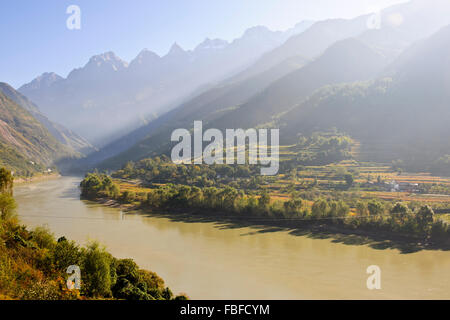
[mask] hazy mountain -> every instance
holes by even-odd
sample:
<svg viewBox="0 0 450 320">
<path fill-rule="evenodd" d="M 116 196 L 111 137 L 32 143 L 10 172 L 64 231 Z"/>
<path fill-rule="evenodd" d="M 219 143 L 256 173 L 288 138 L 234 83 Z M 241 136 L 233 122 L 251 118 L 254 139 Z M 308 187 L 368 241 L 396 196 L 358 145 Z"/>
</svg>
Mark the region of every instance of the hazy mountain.
<svg viewBox="0 0 450 320">
<path fill-rule="evenodd" d="M 308 134 L 314 131 L 336 128 L 343 131 L 362 142 L 362 158 L 386 161 L 401 159 L 411 167 L 422 170 L 429 169 L 439 158 L 450 154 L 450 143 L 448 139 L 450 132 L 448 124 L 450 117 L 450 26 L 447 26 L 428 39 L 414 45 L 401 55 L 390 67 L 384 77 L 376 81 L 325 87 L 318 91 L 305 102 L 299 105 L 290 112 L 284 115 L 280 121 L 284 143 L 294 142 L 298 133 Z"/>
<path fill-rule="evenodd" d="M 358 36 L 367 30 L 367 20 L 369 16 L 363 16 L 350 20 L 340 19 L 334 19 L 317 22 L 303 32 L 290 38 L 282 45 L 265 54 L 255 63 L 250 67 L 236 76 L 236 80 L 241 80 L 267 70 L 272 67 L 289 58 L 300 55 L 306 58 L 315 58 L 323 53 L 329 46 L 338 41 L 351 37 Z"/>
<path fill-rule="evenodd" d="M 54 74 L 47 73 L 20 88 L 20 92 L 34 101 L 49 118 L 60 123 L 77 132 L 83 133 L 90 141 L 102 143 L 109 140 L 111 136 L 119 131 L 129 131 L 178 105 L 193 92 L 200 87 L 222 80 L 242 70 L 252 63 L 264 53 L 283 43 L 287 37 L 308 27 L 309 21 L 285 32 L 274 32 L 264 27 L 254 27 L 247 30 L 242 37 L 229 43 L 219 39 L 207 39 L 192 51 L 186 51 L 175 43 L 166 55 L 161 57 L 148 50 L 144 50 L 128 64 L 111 52 L 92 57 L 85 66 L 74 70 L 64 79 Z"/>
<path fill-rule="evenodd" d="M 389 7 L 374 15 L 365 15 L 350 20 L 340 19 L 332 19 L 315 23 L 304 32 L 292 37 L 282 45 L 266 53 L 249 68 L 236 76 L 237 81 L 264 71 L 290 57 L 300 55 L 306 58 L 314 58 L 323 53 L 329 46 L 338 41 L 352 37 L 357 37 L 368 45 L 379 51 L 384 55 L 393 59 L 405 49 L 416 41 L 429 36 L 441 28 L 450 23 L 450 2 L 446 0 L 413 0 L 409 2 Z"/>
<path fill-rule="evenodd" d="M 0 90 L 0 164 L 22 175 L 32 172 L 44 170 L 46 166 L 50 166 L 58 160 L 75 155 L 73 151 L 59 143 L 42 124 L 38 121 L 26 110 L 10 99 Z"/>
<path fill-rule="evenodd" d="M 362 80 L 367 80 L 376 76 L 383 70 L 387 63 L 384 57 L 372 50 L 361 42 L 355 39 L 348 39 L 337 42 L 324 52 L 324 54 L 304 67 L 290 73 L 273 83 L 263 91 L 253 97 L 237 109 L 230 112 L 211 124 L 211 126 L 219 128 L 247 128 L 273 121 L 273 117 L 281 114 L 297 103 L 305 99 L 315 90 L 325 85 Z"/>
<path fill-rule="evenodd" d="M 450 1 L 446 0 L 414 0 L 409 2 L 397 5 L 384 9 L 377 15 L 372 16 L 367 23 L 371 28 L 362 34 L 359 39 L 374 48 L 382 52 L 387 56 L 395 58 L 405 49 L 414 43 L 422 39 L 430 36 L 446 25 L 450 24 Z"/>
<path fill-rule="evenodd" d="M 103 164 L 104 167 L 113 166 L 128 160 L 134 160 L 167 151 L 170 146 L 170 136 L 172 131 L 177 128 L 191 128 L 194 120 L 203 120 L 205 128 L 210 127 L 223 129 L 230 128 L 247 128 L 273 121 L 273 118 L 286 111 L 324 85 L 350 81 L 365 80 L 373 78 L 383 70 L 387 63 L 384 57 L 375 52 L 356 39 L 349 39 L 338 42 L 331 47 L 320 57 L 314 61 L 306 64 L 304 59 L 296 60 L 299 65 L 286 75 L 286 66 L 293 62 L 292 58 L 282 64 L 248 80 L 239 82 L 234 85 L 218 87 L 201 94 L 187 103 L 182 105 L 172 113 L 165 116 L 166 120 L 155 125 L 151 123 L 147 127 L 147 137 L 120 155 Z M 307 65 L 301 67 L 302 63 Z"/>
<path fill-rule="evenodd" d="M 37 106 L 26 97 L 14 89 L 9 85 L 5 83 L 0 83 L 0 91 L 10 99 L 29 112 L 30 112 L 33 117 L 46 127 L 49 132 L 61 143 L 76 152 L 79 152 L 83 154 L 87 154 L 95 150 L 93 146 L 89 142 L 72 131 L 57 123 L 50 121 L 46 116 L 42 114 Z"/>
<path fill-rule="evenodd" d="M 241 105 L 253 96 L 262 91 L 274 81 L 291 72 L 300 68 L 309 62 L 309 61 L 301 57 L 294 57 L 283 62 L 267 71 L 245 80 L 237 82 L 231 82 L 227 81 L 223 84 L 204 91 L 183 103 L 178 107 L 146 125 L 116 140 L 104 147 L 98 152 L 91 154 L 88 158 L 83 160 L 85 166 L 92 166 L 106 159 L 114 156 L 128 149 L 136 143 L 150 135 L 152 141 L 162 141 L 167 142 L 167 136 L 175 129 L 181 127 L 187 127 L 191 126 L 194 120 L 203 119 L 206 121 L 211 121 L 219 118 L 232 109 Z"/>
<path fill-rule="evenodd" d="M 64 79 L 60 76 L 54 73 L 44 73 L 29 83 L 21 87 L 24 91 L 40 90 L 44 90 L 59 82 L 63 80 Z"/>
</svg>

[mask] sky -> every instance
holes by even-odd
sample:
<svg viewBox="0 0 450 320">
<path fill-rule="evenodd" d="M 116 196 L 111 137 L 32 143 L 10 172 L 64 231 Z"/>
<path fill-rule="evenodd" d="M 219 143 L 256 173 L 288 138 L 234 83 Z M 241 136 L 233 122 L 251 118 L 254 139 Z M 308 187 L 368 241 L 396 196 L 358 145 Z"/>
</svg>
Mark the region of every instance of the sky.
<svg viewBox="0 0 450 320">
<path fill-rule="evenodd" d="M 55 72 L 64 77 L 73 69 L 84 66 L 91 56 L 111 50 L 128 62 L 138 55 L 141 50 L 146 48 L 160 55 L 165 55 L 175 41 L 185 49 L 192 49 L 206 38 L 220 38 L 230 41 L 241 36 L 245 30 L 252 26 L 263 25 L 272 30 L 286 30 L 302 20 L 322 20 L 332 18 L 352 18 L 362 14 L 372 13 L 391 5 L 408 1 L 406 0 L 38 0 L 0 0 L 0 40 L 2 44 L 0 52 L 0 81 L 8 83 L 17 88 L 45 72 Z M 78 5 L 81 11 L 81 30 L 68 30 L 66 22 L 70 15 L 65 12 L 70 5 Z"/>
</svg>

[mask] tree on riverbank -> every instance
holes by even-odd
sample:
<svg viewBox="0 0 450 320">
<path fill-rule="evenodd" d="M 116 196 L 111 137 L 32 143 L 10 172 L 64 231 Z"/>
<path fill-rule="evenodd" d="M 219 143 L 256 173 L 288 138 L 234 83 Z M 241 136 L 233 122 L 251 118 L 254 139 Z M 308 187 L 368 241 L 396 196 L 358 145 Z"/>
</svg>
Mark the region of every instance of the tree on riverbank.
<svg viewBox="0 0 450 320">
<path fill-rule="evenodd" d="M 15 211 L 17 207 L 16 203 L 13 197 L 12 198 L 13 192 L 13 177 L 10 171 L 9 171 L 4 168 L 0 168 L 0 219 L 5 220 L 13 218 L 15 215 Z"/>
<path fill-rule="evenodd" d="M 88 174 L 81 183 L 82 195 L 88 195 L 93 199 L 106 197 L 123 203 L 134 204 L 155 209 L 168 210 L 193 210 L 206 215 L 211 213 L 251 218 L 258 217 L 263 217 L 272 223 L 295 225 L 307 225 L 336 226 L 352 230 L 364 230 L 374 232 L 386 232 L 396 236 L 400 235 L 418 239 L 429 238 L 436 242 L 448 242 L 450 238 L 450 229 L 447 224 L 435 219 L 433 211 L 430 207 L 422 206 L 413 211 L 405 203 L 397 203 L 393 207 L 387 206 L 376 200 L 365 201 L 359 200 L 356 214 L 350 212 L 350 207 L 345 201 L 319 198 L 310 206 L 294 192 L 290 199 L 284 202 L 272 199 L 267 192 L 263 192 L 258 196 L 249 195 L 238 189 L 228 186 L 224 188 L 209 187 L 201 188 L 196 186 L 168 184 L 162 185 L 145 192 L 137 193 L 127 190 L 120 192 L 114 192 L 115 196 L 111 196 L 111 184 L 115 190 L 119 187 L 110 178 L 103 174 Z"/>
</svg>

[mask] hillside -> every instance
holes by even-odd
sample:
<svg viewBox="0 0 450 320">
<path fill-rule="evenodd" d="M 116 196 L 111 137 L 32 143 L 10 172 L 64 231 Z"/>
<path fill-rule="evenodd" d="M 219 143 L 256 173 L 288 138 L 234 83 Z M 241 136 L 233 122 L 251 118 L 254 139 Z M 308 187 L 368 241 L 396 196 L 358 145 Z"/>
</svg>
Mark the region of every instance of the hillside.
<svg viewBox="0 0 450 320">
<path fill-rule="evenodd" d="M 266 89 L 253 97 L 240 107 L 226 114 L 210 125 L 215 128 L 249 128 L 272 121 L 274 116 L 281 114 L 295 104 L 305 99 L 315 90 L 323 86 L 338 83 L 370 79 L 383 70 L 387 63 L 383 56 L 378 54 L 356 39 L 347 39 L 336 43 L 326 50 L 324 54 L 304 67 L 290 73 L 280 79 L 275 81 Z"/>
<path fill-rule="evenodd" d="M 61 143 L 75 152 L 79 152 L 83 154 L 87 154 L 95 150 L 93 146 L 88 141 L 72 131 L 57 123 L 50 121 L 39 109 L 33 102 L 6 83 L 0 83 L 0 91 L 13 101 L 26 110 L 31 113 L 33 117 L 46 127 L 49 132 Z"/>
<path fill-rule="evenodd" d="M 65 158 L 74 156 L 74 152 L 61 144 L 51 135 L 49 131 L 26 110 L 11 100 L 0 91 L 0 144 L 2 147 L 0 153 L 0 165 L 5 166 L 9 169 L 16 171 L 16 175 L 23 175 L 40 171 L 45 167 L 51 166 L 58 160 Z"/>
</svg>

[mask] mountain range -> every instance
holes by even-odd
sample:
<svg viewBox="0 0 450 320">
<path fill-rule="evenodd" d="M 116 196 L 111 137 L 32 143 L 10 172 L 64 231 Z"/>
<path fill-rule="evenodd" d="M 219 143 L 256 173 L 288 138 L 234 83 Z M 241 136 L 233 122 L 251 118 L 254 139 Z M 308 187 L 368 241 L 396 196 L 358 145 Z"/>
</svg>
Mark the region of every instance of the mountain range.
<svg viewBox="0 0 450 320">
<path fill-rule="evenodd" d="M 192 129 L 194 120 L 203 120 L 204 128 L 225 128 L 280 127 L 280 137 L 283 144 L 295 143 L 300 135 L 310 135 L 318 131 L 338 130 L 361 142 L 360 159 L 388 162 L 400 159 L 419 171 L 440 158 L 450 154 L 450 144 L 446 141 L 449 132 L 445 124 L 449 119 L 448 103 L 450 90 L 448 39 L 450 39 L 450 3 L 444 0 L 415 0 L 388 8 L 375 15 L 364 15 L 353 19 L 341 19 L 301 23 L 295 28 L 285 32 L 274 32 L 262 27 L 250 28 L 243 37 L 230 43 L 219 39 L 207 39 L 192 51 L 186 51 L 175 43 L 166 56 L 161 57 L 146 49 L 128 64 L 117 57 L 112 52 L 93 57 L 85 67 L 75 70 L 65 79 L 49 73 L 20 88 L 23 93 L 46 106 L 49 116 L 64 118 L 65 115 L 71 127 L 81 130 L 86 127 L 103 133 L 114 132 L 116 139 L 103 140 L 102 148 L 77 162 L 75 166 L 83 170 L 96 167 L 101 169 L 115 169 L 132 159 L 134 161 L 171 151 L 170 133 L 178 128 Z M 107 123 L 96 125 L 98 119 L 108 119 Z M 97 139 L 99 136 L 88 129 L 88 135 Z M 123 124 L 123 130 L 118 132 L 116 129 Z"/>
<path fill-rule="evenodd" d="M 261 55 L 279 45 L 294 34 L 301 33 L 313 23 L 306 21 L 284 32 L 275 32 L 261 26 L 248 29 L 242 37 L 231 42 L 218 39 L 207 39 L 191 51 L 184 50 L 175 42 L 167 54 L 161 57 L 146 49 L 139 53 L 137 57 L 128 64 L 113 53 L 109 52 L 92 57 L 83 68 L 74 69 L 65 79 L 53 73 L 45 73 L 17 90 L 34 101 L 50 119 L 58 122 L 76 132 L 82 132 L 87 139 L 98 145 L 102 145 L 112 137 L 138 127 L 175 106 L 199 88 L 210 85 L 244 69 Z"/>
<path fill-rule="evenodd" d="M 385 9 L 379 14 L 380 24 L 374 29 L 367 28 L 372 15 L 367 15 L 348 20 L 329 20 L 316 23 L 302 33 L 293 36 L 282 45 L 267 53 L 241 73 L 229 78 L 212 88 L 204 91 L 181 104 L 171 112 L 110 144 L 87 159 L 87 165 L 97 165 L 103 168 L 116 167 L 129 160 L 135 160 L 165 152 L 169 149 L 171 132 L 177 128 L 191 128 L 194 120 L 203 120 L 206 127 L 228 128 L 279 125 L 278 119 L 297 105 L 301 104 L 317 90 L 324 86 L 357 81 L 375 80 L 398 72 L 396 65 L 400 64 L 406 52 L 450 22 L 450 4 L 444 1 L 436 0 L 433 7 L 427 1 L 417 0 Z M 414 21 L 422 21 L 425 26 L 419 30 Z"/>
</svg>

